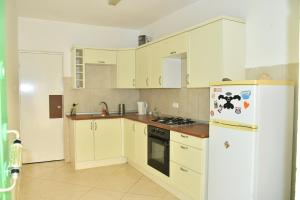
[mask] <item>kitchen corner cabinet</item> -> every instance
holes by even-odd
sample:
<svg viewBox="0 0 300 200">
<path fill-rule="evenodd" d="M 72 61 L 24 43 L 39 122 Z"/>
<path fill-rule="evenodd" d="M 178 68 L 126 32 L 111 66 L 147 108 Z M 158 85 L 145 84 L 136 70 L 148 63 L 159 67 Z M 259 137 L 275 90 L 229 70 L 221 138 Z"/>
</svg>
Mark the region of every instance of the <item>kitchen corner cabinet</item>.
<svg viewBox="0 0 300 200">
<path fill-rule="evenodd" d="M 85 68 L 83 60 L 84 56 L 84 50 L 81 48 L 73 48 L 72 51 L 72 70 L 73 84 L 73 88 L 76 89 L 81 89 L 85 88 Z"/>
<path fill-rule="evenodd" d="M 136 63 L 135 59 L 136 59 L 135 53 L 135 49 L 130 49 L 132 50 L 121 50 L 117 51 L 117 88 L 135 88 L 135 69 Z"/>
<path fill-rule="evenodd" d="M 117 64 L 117 58 L 116 51 L 114 50 L 96 49 L 85 48 L 84 51 L 84 64 L 98 64 L 113 65 Z"/>
<path fill-rule="evenodd" d="M 76 169 L 80 169 L 99 166 L 103 165 L 114 164 L 122 161 L 122 134 L 121 119 L 102 119 L 98 120 L 73 120 L 72 137 L 72 147 L 74 152 L 73 161 Z"/>
<path fill-rule="evenodd" d="M 240 80 L 244 79 L 245 51 L 245 23 L 225 19 L 221 19 L 214 22 L 207 24 L 189 32 L 189 42 L 187 62 L 188 62 L 187 69 L 187 88 L 202 87 L 209 87 L 209 82 L 220 81 L 224 78 L 229 78 L 233 80 Z"/>
</svg>

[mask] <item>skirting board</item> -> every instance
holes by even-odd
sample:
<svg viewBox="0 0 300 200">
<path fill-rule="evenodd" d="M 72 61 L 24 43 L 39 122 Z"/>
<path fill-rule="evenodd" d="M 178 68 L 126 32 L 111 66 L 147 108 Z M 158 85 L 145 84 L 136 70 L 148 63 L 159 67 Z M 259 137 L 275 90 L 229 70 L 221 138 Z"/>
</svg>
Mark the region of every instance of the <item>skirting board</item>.
<svg viewBox="0 0 300 200">
<path fill-rule="evenodd" d="M 118 157 L 120 158 L 107 159 L 105 160 L 93 161 L 79 162 L 75 163 L 75 170 L 85 169 L 99 167 L 113 165 L 122 164 L 127 163 L 127 159 L 124 157 Z"/>
<path fill-rule="evenodd" d="M 172 194 L 181 200 L 194 200 L 192 199 L 180 191 L 169 183 L 168 183 L 164 180 L 153 173 L 149 172 L 150 171 L 141 167 L 135 163 L 129 160 L 128 163 L 130 165 L 146 176 L 154 182 L 159 185 Z"/>
</svg>

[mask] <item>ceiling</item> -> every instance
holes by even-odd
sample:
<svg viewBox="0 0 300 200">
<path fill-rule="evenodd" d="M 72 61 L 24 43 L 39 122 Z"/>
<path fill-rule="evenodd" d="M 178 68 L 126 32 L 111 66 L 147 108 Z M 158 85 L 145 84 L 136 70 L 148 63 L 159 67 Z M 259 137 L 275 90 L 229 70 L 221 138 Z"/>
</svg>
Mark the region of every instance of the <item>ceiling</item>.
<svg viewBox="0 0 300 200">
<path fill-rule="evenodd" d="M 107 0 L 49 0 L 51 1 L 43 0 L 17 0 L 18 10 L 18 16 L 60 21 L 70 22 L 103 26 L 109 26 L 127 28 L 138 29 L 150 24 L 157 20 L 174 12 L 179 9 L 200 0 L 123 0 L 116 6 L 109 6 Z"/>
</svg>

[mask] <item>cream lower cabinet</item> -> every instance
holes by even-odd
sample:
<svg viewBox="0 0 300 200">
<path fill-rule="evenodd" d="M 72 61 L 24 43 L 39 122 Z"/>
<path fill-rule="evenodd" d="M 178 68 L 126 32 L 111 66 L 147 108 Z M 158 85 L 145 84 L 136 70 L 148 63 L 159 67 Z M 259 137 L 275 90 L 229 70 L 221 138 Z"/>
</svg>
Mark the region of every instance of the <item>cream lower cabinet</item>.
<svg viewBox="0 0 300 200">
<path fill-rule="evenodd" d="M 100 166 L 112 164 L 122 163 L 124 159 L 122 157 L 122 151 L 123 147 L 122 140 L 121 119 L 101 119 L 99 120 L 74 120 L 73 123 L 72 133 L 71 136 L 73 152 L 75 152 L 72 159 L 76 169 L 80 169 Z"/>
<path fill-rule="evenodd" d="M 125 119 L 123 119 L 123 123 L 124 137 L 124 153 L 127 158 L 128 162 L 133 161 L 134 157 L 134 153 L 135 147 L 134 143 L 135 141 L 135 122 L 131 120 Z"/>
<path fill-rule="evenodd" d="M 147 135 L 147 124 L 141 123 L 139 122 L 135 122 L 135 126 L 134 143 L 134 157 L 133 161 L 141 167 L 144 168 L 147 164 L 147 140 L 148 142 Z"/>
<path fill-rule="evenodd" d="M 245 53 L 245 23 L 234 21 L 222 18 L 222 19 L 216 21 L 202 26 L 188 33 L 189 43 L 187 59 L 187 75 L 186 79 L 188 88 L 201 87 L 209 87 L 209 82 L 220 81 L 224 78 L 229 78 L 233 80 L 240 80 L 244 79 Z"/>
<path fill-rule="evenodd" d="M 170 175 L 171 183 L 179 190 L 194 200 L 206 200 L 207 196 L 207 187 L 206 189 L 207 181 L 207 139 L 203 139 L 199 138 L 176 132 L 171 131 L 170 158 Z"/>
</svg>

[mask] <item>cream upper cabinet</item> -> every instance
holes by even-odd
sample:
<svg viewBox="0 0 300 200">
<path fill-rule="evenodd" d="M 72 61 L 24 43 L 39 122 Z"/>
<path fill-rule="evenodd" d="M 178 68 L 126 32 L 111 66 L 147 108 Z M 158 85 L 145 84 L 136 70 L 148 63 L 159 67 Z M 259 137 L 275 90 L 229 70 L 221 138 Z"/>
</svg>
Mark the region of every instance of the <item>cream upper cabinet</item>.
<svg viewBox="0 0 300 200">
<path fill-rule="evenodd" d="M 124 151 L 125 155 L 129 161 L 132 161 L 134 157 L 134 148 L 135 126 L 135 122 L 131 120 L 126 119 L 122 119 L 124 120 L 123 126 L 124 134 Z"/>
<path fill-rule="evenodd" d="M 141 167 L 146 167 L 147 163 L 147 124 L 142 123 L 138 122 L 135 122 L 135 127 L 134 152 L 134 162 L 140 166 Z"/>
<path fill-rule="evenodd" d="M 85 66 L 83 61 L 84 57 L 84 50 L 81 48 L 73 48 L 72 51 L 72 70 L 73 84 L 73 88 L 76 89 L 81 89 L 85 88 Z"/>
<path fill-rule="evenodd" d="M 186 53 L 188 48 L 188 40 L 187 33 L 182 33 L 175 36 L 173 36 L 159 42 L 161 47 L 161 56 L 164 57 L 172 56 L 173 55 Z"/>
<path fill-rule="evenodd" d="M 135 88 L 135 49 L 131 49 L 133 50 L 119 50 L 117 53 L 117 88 Z"/>
<path fill-rule="evenodd" d="M 117 158 L 121 157 L 122 153 L 122 138 L 121 123 L 121 119 L 102 119 L 100 120 L 94 120 L 95 150 L 95 160 L 99 160 Z"/>
<path fill-rule="evenodd" d="M 87 64 L 107 64 L 112 65 L 117 64 L 117 54 L 115 50 L 109 50 L 97 49 L 93 49 L 85 48 L 84 51 L 84 63 Z"/>
<path fill-rule="evenodd" d="M 149 74 L 149 87 L 152 88 L 162 88 L 162 51 L 162 47 L 160 42 L 152 44 L 151 44 L 150 48 L 148 52 L 151 58 L 150 60 L 149 58 L 149 66 L 151 66 L 151 69 L 148 70 Z"/>
<path fill-rule="evenodd" d="M 74 125 L 74 129 L 75 157 L 75 162 L 88 161 L 90 161 L 94 160 L 94 143 L 93 124 L 93 120 L 82 120 L 78 121 L 75 121 Z"/>
<path fill-rule="evenodd" d="M 225 19 L 221 19 L 214 22 L 207 24 L 189 32 L 189 43 L 187 61 L 187 87 L 191 88 L 196 87 L 208 87 L 210 82 L 215 81 L 219 81 L 225 78 L 229 78 L 233 80 L 239 80 L 244 79 L 245 51 L 245 23 Z"/>
<path fill-rule="evenodd" d="M 136 50 L 136 72 L 135 77 L 136 83 L 136 88 L 148 88 L 150 85 L 150 80 L 149 76 L 150 72 L 150 59 L 151 61 L 150 55 L 151 51 L 150 46 L 145 46 L 147 47 L 143 47 Z"/>
</svg>

